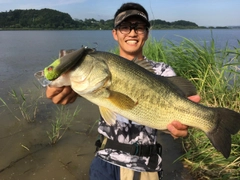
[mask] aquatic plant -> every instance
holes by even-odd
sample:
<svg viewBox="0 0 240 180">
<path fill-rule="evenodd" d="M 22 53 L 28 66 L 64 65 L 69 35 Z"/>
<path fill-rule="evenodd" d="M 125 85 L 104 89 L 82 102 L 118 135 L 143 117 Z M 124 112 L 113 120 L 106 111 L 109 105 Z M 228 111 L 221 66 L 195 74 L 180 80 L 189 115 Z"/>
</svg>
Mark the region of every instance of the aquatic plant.
<svg viewBox="0 0 240 180">
<path fill-rule="evenodd" d="M 51 124 L 52 128 L 51 131 L 47 131 L 47 134 L 50 141 L 51 146 L 52 145 L 56 143 L 60 140 L 71 125 L 71 123 L 81 110 L 78 106 L 76 107 L 73 113 L 69 110 L 67 106 L 63 105 L 56 105 L 56 109 L 54 115 L 55 118 L 52 120 Z"/>
<path fill-rule="evenodd" d="M 240 112 L 240 47 L 229 48 L 227 43 L 225 49 L 217 49 L 213 38 L 209 44 L 205 42 L 200 44 L 193 40 L 184 38 L 180 44 L 175 44 L 170 41 L 157 41 L 151 38 L 146 42 L 144 50 L 144 55 L 150 59 L 167 63 L 167 64 L 171 65 L 177 74 L 190 80 L 196 87 L 201 98 L 201 103 L 213 107 L 225 107 Z M 184 160 L 184 164 L 190 168 L 193 175 L 199 179 L 238 179 L 240 175 L 240 132 L 232 137 L 232 149 L 230 157 L 226 159 L 219 153 L 212 146 L 204 133 L 195 129 L 190 129 L 188 138 L 183 138 L 183 146 L 186 153 L 178 159 Z"/>
<path fill-rule="evenodd" d="M 2 101 L 2 106 L 6 107 L 11 114 L 19 121 L 22 119 L 26 120 L 28 122 L 34 122 L 37 114 L 38 108 L 38 104 L 41 97 L 42 99 L 42 94 L 36 97 L 36 94 L 30 90 L 28 90 L 24 92 L 22 88 L 19 88 L 19 91 L 17 91 L 13 89 L 9 92 L 10 100 L 13 100 L 14 107 L 10 106 L 3 98 L 0 98 L 1 103 Z M 20 116 L 19 114 L 20 111 Z"/>
</svg>

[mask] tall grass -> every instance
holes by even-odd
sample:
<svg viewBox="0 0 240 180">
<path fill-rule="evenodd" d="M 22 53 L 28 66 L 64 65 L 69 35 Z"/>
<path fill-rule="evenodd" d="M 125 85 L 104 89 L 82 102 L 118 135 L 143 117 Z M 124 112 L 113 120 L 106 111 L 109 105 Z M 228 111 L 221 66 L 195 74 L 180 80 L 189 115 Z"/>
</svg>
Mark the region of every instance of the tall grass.
<svg viewBox="0 0 240 180">
<path fill-rule="evenodd" d="M 2 104 L 1 108 L 2 107 L 6 107 L 11 114 L 19 121 L 21 121 L 21 119 L 23 119 L 28 122 L 33 122 L 35 121 L 38 109 L 39 101 L 42 97 L 41 93 L 38 97 L 35 97 L 35 93 L 37 92 L 33 92 L 30 90 L 25 91 L 21 88 L 18 89 L 20 90 L 16 90 L 12 89 L 9 93 L 9 95 L 10 99 L 14 101 L 13 103 L 16 107 L 17 108 L 13 108 L 9 106 L 9 102 L 8 104 L 4 99 L 0 97 L 0 101 Z M 21 115 L 17 115 L 20 114 L 17 112 L 20 112 Z"/>
<path fill-rule="evenodd" d="M 66 106 L 62 105 L 56 105 L 56 109 L 57 108 L 55 112 L 54 119 L 53 119 L 51 124 L 52 126 L 51 131 L 47 131 L 47 134 L 50 141 L 50 144 L 53 145 L 57 143 L 63 136 L 65 133 L 70 127 L 72 122 L 76 116 L 77 116 L 81 109 L 77 106 L 74 111 L 75 112 L 71 112 Z"/>
<path fill-rule="evenodd" d="M 183 38 L 181 44 L 175 44 L 170 41 L 158 41 L 151 39 L 146 42 L 144 50 L 144 55 L 150 59 L 167 63 L 172 66 L 175 71 L 178 75 L 186 78 L 193 82 L 197 89 L 201 97 L 201 103 L 213 107 L 225 107 L 240 112 L 240 40 L 237 48 L 230 49 L 227 44 L 225 48 L 221 49 L 217 49 L 213 38 L 209 45 L 205 42 L 201 44 L 189 39 Z M 186 151 L 186 153 L 181 158 L 192 171 L 193 174 L 199 179 L 240 179 L 240 133 L 232 137 L 232 151 L 230 156 L 227 160 L 218 152 L 213 147 L 210 143 L 205 134 L 195 129 L 190 129 L 189 137 L 183 140 L 183 145 Z"/>
</svg>

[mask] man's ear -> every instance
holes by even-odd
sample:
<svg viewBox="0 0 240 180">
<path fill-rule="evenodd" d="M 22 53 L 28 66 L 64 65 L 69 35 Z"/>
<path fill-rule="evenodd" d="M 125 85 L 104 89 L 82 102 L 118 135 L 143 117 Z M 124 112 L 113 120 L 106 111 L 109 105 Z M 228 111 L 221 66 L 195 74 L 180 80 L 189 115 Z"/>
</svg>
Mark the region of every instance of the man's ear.
<svg viewBox="0 0 240 180">
<path fill-rule="evenodd" d="M 114 29 L 112 31 L 113 38 L 117 41 L 118 41 L 117 31 L 118 30 Z"/>
</svg>

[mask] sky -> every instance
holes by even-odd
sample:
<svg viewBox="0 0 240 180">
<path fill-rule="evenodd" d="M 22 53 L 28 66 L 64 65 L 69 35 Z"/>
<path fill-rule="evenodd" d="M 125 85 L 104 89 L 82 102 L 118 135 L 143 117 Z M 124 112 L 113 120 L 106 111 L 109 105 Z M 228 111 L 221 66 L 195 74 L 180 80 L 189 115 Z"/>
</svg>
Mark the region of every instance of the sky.
<svg viewBox="0 0 240 180">
<path fill-rule="evenodd" d="M 132 2 L 136 2 L 144 6 L 148 12 L 150 20 L 159 19 L 171 22 L 179 20 L 183 20 L 193 22 L 200 26 L 240 26 L 240 0 L 129 0 Z M 5 12 L 10 10 L 21 9 L 40 9 L 47 8 L 57 10 L 62 12 L 67 13 L 74 19 L 86 19 L 93 18 L 97 20 L 103 19 L 104 20 L 112 19 L 117 9 L 124 3 L 129 2 L 125 0 L 0 0 L 0 12 Z"/>
</svg>

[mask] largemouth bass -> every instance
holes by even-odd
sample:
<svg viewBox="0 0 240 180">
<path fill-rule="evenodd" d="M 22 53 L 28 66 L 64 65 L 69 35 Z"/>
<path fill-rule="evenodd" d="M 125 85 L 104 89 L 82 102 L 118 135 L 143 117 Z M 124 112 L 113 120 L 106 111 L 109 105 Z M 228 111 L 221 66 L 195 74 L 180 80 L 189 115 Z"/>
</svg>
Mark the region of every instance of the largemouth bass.
<svg viewBox="0 0 240 180">
<path fill-rule="evenodd" d="M 195 103 L 187 99 L 187 96 L 196 94 L 195 88 L 190 82 L 180 77 L 165 78 L 151 73 L 152 67 L 145 61 L 136 60 L 130 61 L 119 56 L 111 53 L 96 51 L 89 48 L 82 48 L 56 60 L 50 65 L 44 69 L 44 74 L 47 79 L 52 81 L 51 86 L 59 87 L 64 86 L 71 86 L 74 91 L 91 102 L 99 106 L 100 112 L 104 120 L 110 125 L 114 124 L 116 120 L 116 113 L 121 115 L 138 123 L 153 128 L 161 130 L 166 130 L 168 124 L 175 120 L 177 120 L 186 125 L 197 128 L 205 132 L 205 133 L 215 148 L 222 153 L 225 158 L 229 157 L 231 149 L 231 136 L 237 133 L 240 128 L 240 114 L 234 111 L 224 108 L 214 108 Z"/>
</svg>

